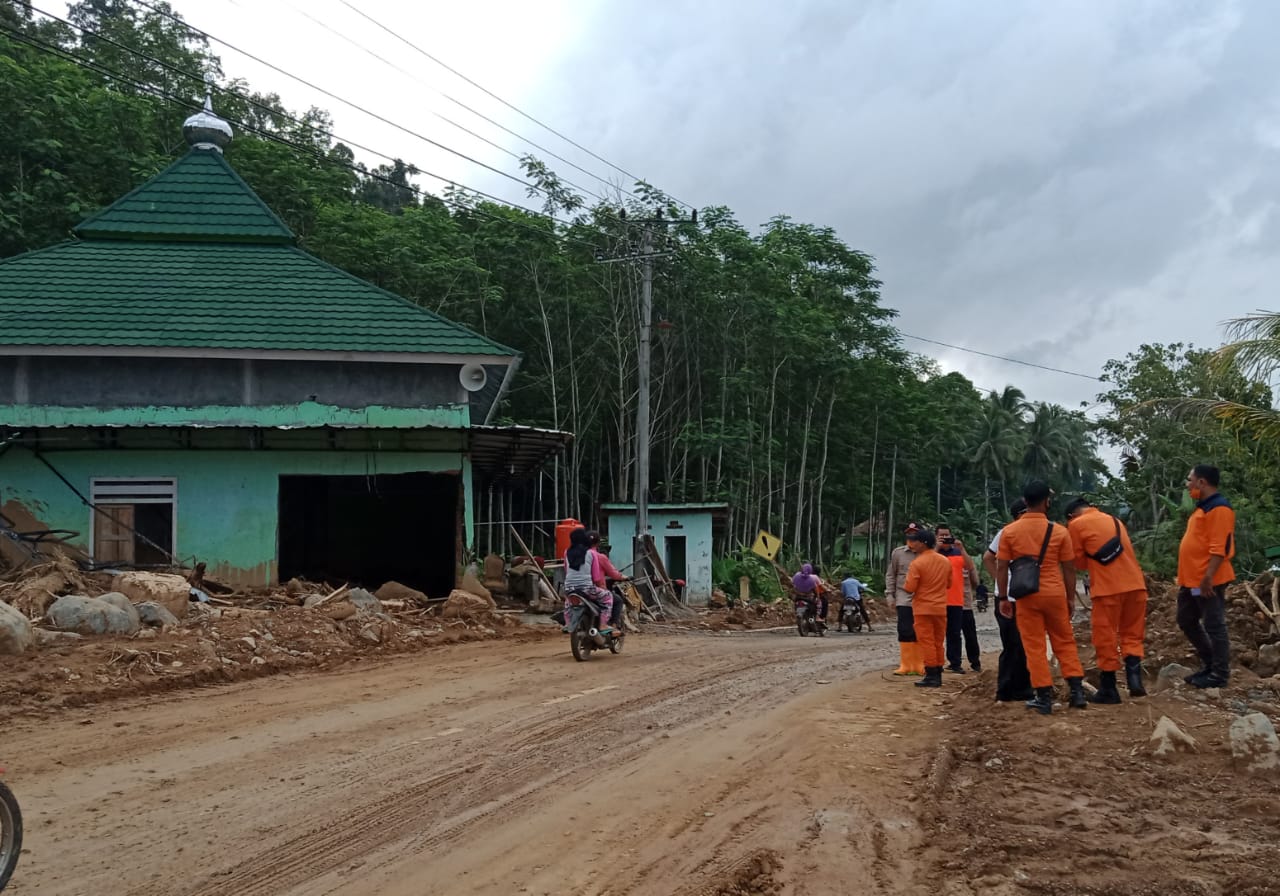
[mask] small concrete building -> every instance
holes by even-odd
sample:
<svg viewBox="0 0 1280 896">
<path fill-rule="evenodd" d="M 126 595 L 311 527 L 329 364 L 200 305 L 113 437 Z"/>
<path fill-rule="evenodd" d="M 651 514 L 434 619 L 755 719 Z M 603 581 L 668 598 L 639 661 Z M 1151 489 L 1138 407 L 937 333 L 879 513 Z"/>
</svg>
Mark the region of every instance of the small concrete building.
<svg viewBox="0 0 1280 896">
<path fill-rule="evenodd" d="M 691 604 L 706 604 L 710 599 L 714 585 L 712 566 L 715 528 L 727 518 L 728 505 L 720 503 L 708 504 L 649 504 L 649 532 L 671 579 L 685 580 L 684 601 Z M 607 538 L 612 547 L 611 560 L 625 573 L 633 561 L 633 540 L 635 536 L 636 509 L 634 504 L 610 503 L 601 506 L 601 512 L 607 521 Z"/>
<path fill-rule="evenodd" d="M 393 578 L 436 596 L 448 595 L 465 552 L 475 546 L 475 498 L 486 476 L 520 476 L 562 446 L 564 434 L 488 424 L 518 361 L 515 351 L 301 251 L 291 230 L 267 207 L 222 155 L 231 130 L 207 105 L 184 129 L 192 148 L 168 168 L 81 224 L 68 242 L 0 261 L 0 513 L 10 520 L 79 533 L 69 542 L 97 565 L 146 566 L 207 561 L 210 576 L 238 585 L 264 585 L 296 576 L 376 585 Z"/>
</svg>

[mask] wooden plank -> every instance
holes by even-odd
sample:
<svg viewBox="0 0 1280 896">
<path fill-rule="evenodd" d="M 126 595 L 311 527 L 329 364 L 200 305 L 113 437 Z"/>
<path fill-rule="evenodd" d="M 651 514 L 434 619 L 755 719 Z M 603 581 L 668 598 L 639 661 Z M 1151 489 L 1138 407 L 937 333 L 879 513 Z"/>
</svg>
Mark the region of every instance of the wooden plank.
<svg viewBox="0 0 1280 896">
<path fill-rule="evenodd" d="M 133 530 L 135 517 L 135 509 L 133 504 L 99 504 L 95 521 L 94 540 L 94 557 L 97 563 L 108 563 L 131 564 L 135 562 L 135 542 Z"/>
</svg>

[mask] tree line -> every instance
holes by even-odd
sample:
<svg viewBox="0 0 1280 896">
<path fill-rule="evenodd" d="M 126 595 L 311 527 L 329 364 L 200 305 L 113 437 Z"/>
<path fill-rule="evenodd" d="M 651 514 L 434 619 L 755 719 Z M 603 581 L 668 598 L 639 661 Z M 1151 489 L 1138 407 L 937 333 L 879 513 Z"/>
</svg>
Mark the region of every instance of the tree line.
<svg viewBox="0 0 1280 896">
<path fill-rule="evenodd" d="M 1002 523 L 1009 503 L 1029 477 L 1047 479 L 1059 493 L 1086 492 L 1126 515 L 1154 557 L 1171 549 L 1186 466 L 1201 459 L 1220 460 L 1250 522 L 1246 569 L 1280 538 L 1275 439 L 1256 438 L 1264 421 L 1241 415 L 1240 408 L 1271 409 L 1266 368 L 1183 346 L 1146 346 L 1106 366 L 1103 420 L 1091 423 L 1080 411 L 1029 400 L 1014 384 L 991 394 L 904 347 L 870 255 L 846 244 L 833 229 L 778 215 L 760 229 L 747 228 L 726 205 L 700 208 L 696 224 L 660 189 L 642 182 L 602 199 L 581 194 L 538 158 L 523 157 L 522 172 L 537 210 L 514 208 L 460 187 L 432 195 L 417 187 L 411 161 L 366 167 L 333 134 L 325 110 L 290 111 L 278 95 L 257 93 L 244 80 L 225 80 L 217 55 L 161 3 L 153 11 L 126 0 L 86 0 L 71 7 L 70 26 L 40 20 L 13 0 L 0 1 L 0 257 L 66 240 L 74 224 L 167 165 L 182 148 L 180 128 L 209 71 L 220 78 L 215 107 L 238 130 L 227 159 L 298 235 L 302 249 L 521 351 L 524 360 L 502 411 L 508 421 L 571 430 L 575 441 L 522 496 L 526 513 L 594 520 L 599 502 L 633 500 L 639 267 L 600 260 L 634 253 L 642 235 L 636 221 L 661 213 L 674 222 L 655 231 L 663 255 L 655 262 L 651 500 L 667 502 L 726 502 L 730 510 L 720 547 L 731 552 L 766 528 L 785 539 L 789 559 L 846 560 L 856 533 L 870 532 L 870 561 L 878 564 L 897 540 L 901 521 L 947 519 L 975 545 Z M 1097 456 L 1103 441 L 1124 450 L 1124 467 L 1111 478 Z"/>
</svg>

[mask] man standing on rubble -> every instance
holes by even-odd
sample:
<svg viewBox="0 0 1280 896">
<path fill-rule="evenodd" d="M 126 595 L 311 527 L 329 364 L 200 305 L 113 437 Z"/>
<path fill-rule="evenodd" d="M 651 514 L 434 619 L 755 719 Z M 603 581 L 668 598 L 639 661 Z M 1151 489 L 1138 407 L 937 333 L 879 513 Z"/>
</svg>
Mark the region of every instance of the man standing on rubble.
<svg viewBox="0 0 1280 896">
<path fill-rule="evenodd" d="M 998 658 L 996 699 L 999 703 L 1031 700 L 1034 695 L 1024 649 L 1016 620 L 1016 604 L 1009 599 L 1007 576 L 1002 578 L 997 575 L 997 557 L 1003 529 L 995 535 L 983 557 L 984 566 L 992 579 L 996 594 L 997 608 L 996 617 L 1003 650 Z M 1010 508 L 1012 520 L 1017 521 L 1026 511 L 1026 502 L 1019 497 Z"/>
<path fill-rule="evenodd" d="M 1203 668 L 1185 679 L 1188 683 L 1199 688 L 1222 687 L 1229 681 L 1229 638 L 1225 615 L 1226 586 L 1236 578 L 1230 559 L 1235 555 L 1234 531 L 1235 514 L 1228 500 L 1219 492 L 1220 472 L 1216 466 L 1201 464 L 1190 470 L 1186 482 L 1190 496 L 1196 503 L 1179 548 L 1177 619 L 1180 627 L 1200 657 Z"/>
<path fill-rule="evenodd" d="M 885 579 L 885 596 L 890 608 L 896 612 L 897 622 L 897 634 L 900 650 L 900 665 L 893 675 L 923 675 L 925 671 L 914 626 L 911 594 L 904 589 L 908 570 L 916 555 L 904 542 L 891 553 Z M 910 522 L 903 533 L 908 541 L 922 529 L 914 522 Z"/>
<path fill-rule="evenodd" d="M 1144 653 L 1145 623 L 1148 598 L 1145 577 L 1136 557 L 1127 529 L 1117 517 L 1101 512 L 1081 496 L 1067 504 L 1065 514 L 1074 549 L 1076 570 L 1087 571 L 1092 598 L 1091 627 L 1101 684 L 1089 702 L 1101 704 L 1119 704 L 1121 700 L 1116 681 L 1122 656 L 1130 697 L 1146 696 L 1142 681 L 1141 663 Z"/>
</svg>

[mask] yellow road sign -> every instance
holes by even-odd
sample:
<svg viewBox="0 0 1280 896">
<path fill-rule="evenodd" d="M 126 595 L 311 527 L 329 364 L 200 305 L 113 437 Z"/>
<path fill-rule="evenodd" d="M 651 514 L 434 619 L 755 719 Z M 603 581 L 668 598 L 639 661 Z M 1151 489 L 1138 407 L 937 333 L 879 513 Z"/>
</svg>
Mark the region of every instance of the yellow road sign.
<svg viewBox="0 0 1280 896">
<path fill-rule="evenodd" d="M 752 547 L 752 551 L 756 554 L 770 561 L 774 561 L 782 544 L 782 539 L 763 530 L 760 530 L 756 540 Z"/>
</svg>

